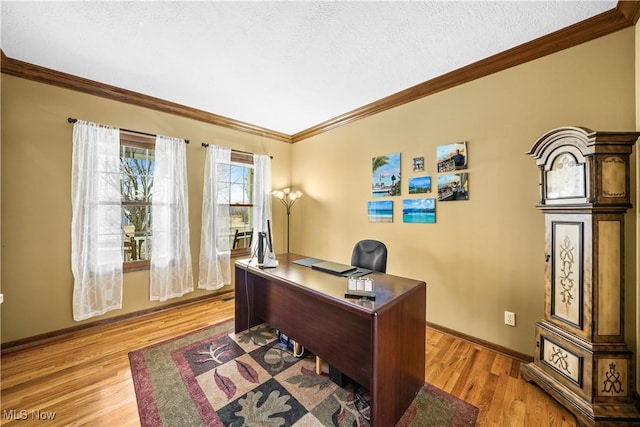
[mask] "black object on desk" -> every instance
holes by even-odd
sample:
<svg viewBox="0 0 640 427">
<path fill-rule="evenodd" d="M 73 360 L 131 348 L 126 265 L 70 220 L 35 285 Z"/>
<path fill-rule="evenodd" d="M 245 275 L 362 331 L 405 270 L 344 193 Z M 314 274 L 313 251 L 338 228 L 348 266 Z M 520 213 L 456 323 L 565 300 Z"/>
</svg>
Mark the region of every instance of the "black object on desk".
<svg viewBox="0 0 640 427">
<path fill-rule="evenodd" d="M 318 263 L 314 263 L 310 268 L 318 270 L 328 273 L 338 275 L 344 275 L 357 270 L 357 267 L 349 265 L 328 261 L 323 261 Z"/>
<path fill-rule="evenodd" d="M 376 300 L 376 295 L 374 291 L 369 291 L 348 289 L 345 293 L 345 297 L 348 298 L 364 298 L 372 300 Z"/>
</svg>

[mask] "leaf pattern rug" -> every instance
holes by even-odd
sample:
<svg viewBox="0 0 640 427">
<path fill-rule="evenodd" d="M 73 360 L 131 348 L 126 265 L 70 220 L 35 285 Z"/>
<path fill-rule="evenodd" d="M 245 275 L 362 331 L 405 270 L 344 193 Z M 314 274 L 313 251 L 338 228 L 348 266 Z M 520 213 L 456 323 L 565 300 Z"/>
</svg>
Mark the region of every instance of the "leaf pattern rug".
<svg viewBox="0 0 640 427">
<path fill-rule="evenodd" d="M 297 358 L 288 350 L 280 345 L 272 328 L 264 324 L 238 334 L 233 333 L 233 321 L 227 321 L 177 338 L 129 353 L 129 357 L 141 423 L 142 427 L 231 426 L 254 426 L 265 427 L 288 426 L 304 427 L 327 426 L 368 426 L 368 391 L 356 385 L 350 384 L 343 388 L 332 382 L 326 374 L 316 375 L 314 357 Z M 474 426 L 478 413 L 478 408 L 426 383 L 397 425 L 412 426 L 455 427 Z"/>
</svg>

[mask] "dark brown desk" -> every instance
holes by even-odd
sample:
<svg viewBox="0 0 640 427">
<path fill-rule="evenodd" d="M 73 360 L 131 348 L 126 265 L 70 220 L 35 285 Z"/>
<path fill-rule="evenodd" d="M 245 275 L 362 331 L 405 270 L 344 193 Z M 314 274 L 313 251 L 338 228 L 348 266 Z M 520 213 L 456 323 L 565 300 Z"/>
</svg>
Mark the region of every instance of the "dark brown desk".
<svg viewBox="0 0 640 427">
<path fill-rule="evenodd" d="M 282 331 L 343 373 L 371 391 L 371 424 L 378 427 L 394 426 L 424 384 L 425 370 L 426 282 L 379 273 L 371 273 L 377 300 L 368 302 L 344 297 L 347 282 L 346 278 L 325 273 L 291 262 L 305 257 L 293 254 L 278 255 L 279 267 L 264 270 L 257 267 L 254 259 L 250 266 L 248 259 L 235 262 L 235 331 L 239 332 L 264 322 Z"/>
</svg>

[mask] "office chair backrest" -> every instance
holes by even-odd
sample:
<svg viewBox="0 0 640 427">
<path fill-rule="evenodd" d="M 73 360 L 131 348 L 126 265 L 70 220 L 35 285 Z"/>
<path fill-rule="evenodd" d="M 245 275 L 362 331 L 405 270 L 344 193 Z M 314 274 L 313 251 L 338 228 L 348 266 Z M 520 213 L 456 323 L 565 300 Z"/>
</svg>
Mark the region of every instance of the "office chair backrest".
<svg viewBox="0 0 640 427">
<path fill-rule="evenodd" d="M 351 265 L 376 271 L 386 273 L 387 253 L 387 249 L 384 243 L 374 240 L 360 240 L 355 246 L 352 253 Z"/>
</svg>

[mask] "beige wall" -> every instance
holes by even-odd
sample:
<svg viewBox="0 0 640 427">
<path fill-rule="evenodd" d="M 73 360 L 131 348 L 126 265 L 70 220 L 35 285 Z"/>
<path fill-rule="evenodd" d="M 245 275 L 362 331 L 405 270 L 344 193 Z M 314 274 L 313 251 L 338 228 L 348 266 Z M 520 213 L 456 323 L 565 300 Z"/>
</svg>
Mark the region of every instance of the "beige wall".
<svg viewBox="0 0 640 427">
<path fill-rule="evenodd" d="M 66 122 L 71 117 L 113 126 L 188 139 L 187 156 L 191 248 L 195 281 L 197 282 L 205 150 L 200 143 L 205 142 L 273 156 L 273 185 L 289 182 L 291 145 L 211 125 L 2 74 L 2 138 L 1 142 L 2 158 L 1 174 L 2 194 L 2 289 L 6 299 L 2 307 L 2 343 L 82 324 L 72 320 L 72 295 L 73 279 L 70 267 L 71 179 L 72 125 Z M 125 273 L 123 308 L 86 321 L 92 321 L 154 307 L 162 304 L 149 301 L 149 271 Z M 181 298 L 185 300 L 205 295 L 206 291 L 196 291 Z"/>
<path fill-rule="evenodd" d="M 535 161 L 525 154 L 537 138 L 549 130 L 562 126 L 579 125 L 598 130 L 635 130 L 634 71 L 634 30 L 630 28 L 573 48 L 428 97 L 294 144 L 292 158 L 292 179 L 306 194 L 292 214 L 292 252 L 342 262 L 349 261 L 353 244 L 359 239 L 372 238 L 384 241 L 389 248 L 388 273 L 426 280 L 428 287 L 427 317 L 429 321 L 532 356 L 534 349 L 534 325 L 543 315 L 544 225 L 543 214 L 535 207 L 538 201 L 537 172 Z M 416 197 L 407 195 L 407 178 L 417 176 L 412 170 L 412 158 L 424 156 L 427 173 L 436 178 L 436 145 L 468 140 L 470 201 L 437 202 L 437 224 L 403 224 L 402 219 L 402 199 Z M 402 196 L 394 198 L 394 220 L 392 224 L 368 223 L 366 210 L 367 201 L 371 200 L 371 158 L 396 152 L 402 155 Z M 626 274 L 630 285 L 637 282 L 635 220 L 627 221 Z M 627 312 L 631 339 L 635 342 L 635 299 L 630 299 Z M 505 309 L 516 313 L 517 327 L 505 326 L 502 319 Z"/>
</svg>

